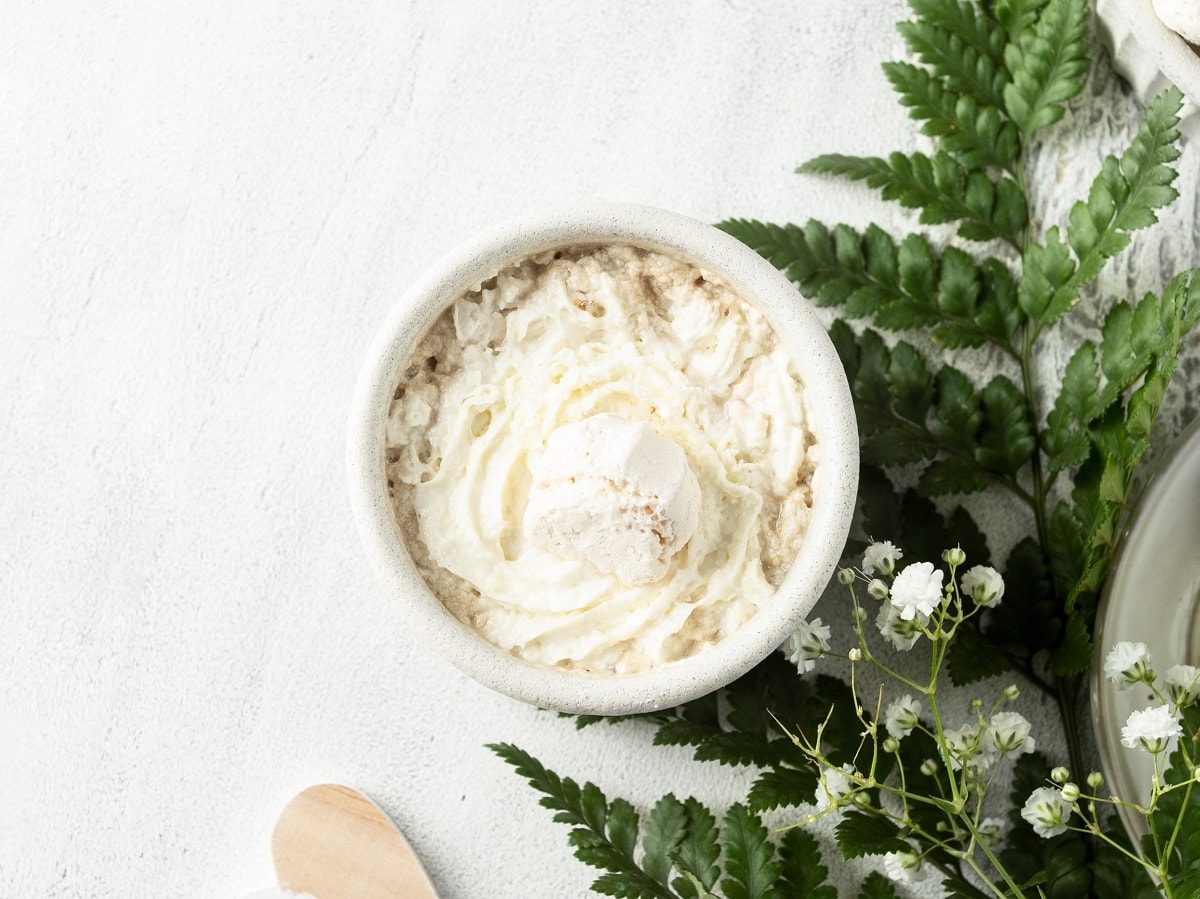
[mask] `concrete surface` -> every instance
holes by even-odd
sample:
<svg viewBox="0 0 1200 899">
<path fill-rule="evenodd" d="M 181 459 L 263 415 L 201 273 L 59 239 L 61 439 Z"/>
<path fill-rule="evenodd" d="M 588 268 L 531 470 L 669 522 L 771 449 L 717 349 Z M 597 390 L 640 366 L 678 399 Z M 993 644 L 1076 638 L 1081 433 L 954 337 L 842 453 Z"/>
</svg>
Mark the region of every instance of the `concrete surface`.
<svg viewBox="0 0 1200 899">
<path fill-rule="evenodd" d="M 899 0 L 808 0 L 804 3 L 674 2 L 40 3 L 19 1 L 0 7 L 0 695 L 0 896 L 20 897 L 233 897 L 271 883 L 268 836 L 276 812 L 301 787 L 331 778 L 364 788 L 396 816 L 446 898 L 582 896 L 592 874 L 570 856 L 563 830 L 482 743 L 515 740 L 556 769 L 646 804 L 668 789 L 724 806 L 745 794 L 746 773 L 689 762 L 687 752 L 651 748 L 641 725 L 573 730 L 570 723 L 484 691 L 408 637 L 399 610 L 379 590 L 353 533 L 344 484 L 344 414 L 363 351 L 390 303 L 440 251 L 480 227 L 535 205 L 588 197 L 645 201 L 711 220 L 730 215 L 904 225 L 908 217 L 862 190 L 792 175 L 793 165 L 820 151 L 882 152 L 918 142 L 876 65 L 898 53 Z M 1061 218 L 1106 153 L 1125 145 L 1138 112 L 1103 60 L 1075 111 L 1047 135 L 1031 184 L 1048 216 Z M 1198 149 L 1184 153 L 1183 199 L 1103 279 L 1110 295 L 1158 288 L 1167 272 L 1197 263 Z M 1160 445 L 1195 411 L 1200 369 L 1196 341 L 1169 400 Z M 991 508 L 999 548 L 1012 539 L 1009 515 Z M 1065 354 L 1052 340 L 1042 358 L 1051 375 Z M 978 368 L 981 354 L 963 353 L 961 365 Z M 825 618 L 842 614 L 827 597 Z"/>
</svg>

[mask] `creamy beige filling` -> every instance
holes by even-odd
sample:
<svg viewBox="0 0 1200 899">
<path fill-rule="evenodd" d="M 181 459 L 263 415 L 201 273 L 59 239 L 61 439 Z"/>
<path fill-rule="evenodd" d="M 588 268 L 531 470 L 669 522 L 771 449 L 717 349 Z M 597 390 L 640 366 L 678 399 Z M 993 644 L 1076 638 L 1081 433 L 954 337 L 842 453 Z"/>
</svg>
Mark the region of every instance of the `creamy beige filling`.
<svg viewBox="0 0 1200 899">
<path fill-rule="evenodd" d="M 807 427 L 806 397 L 792 362 L 763 315 L 717 278 L 684 261 L 624 245 L 566 249 L 515 264 L 456 301 L 427 334 L 402 373 L 387 424 L 387 471 L 401 532 L 426 581 L 452 612 L 501 648 L 541 664 L 598 672 L 632 673 L 694 654 L 726 637 L 768 601 L 798 549 L 808 524 L 817 447 Z M 606 443 L 630 439 L 631 453 L 603 453 L 574 466 L 581 443 L 557 452 L 553 436 L 589 420 L 609 422 Z M 695 479 L 699 501 L 690 535 L 679 542 L 672 531 L 688 514 L 682 469 Z M 609 535 L 624 538 L 634 563 L 620 571 L 602 542 Z M 659 440 L 678 447 L 686 464 L 680 467 L 645 449 Z M 618 478 L 604 474 L 617 463 L 634 467 Z M 657 527 L 664 542 L 660 559 L 650 541 Z"/>
</svg>

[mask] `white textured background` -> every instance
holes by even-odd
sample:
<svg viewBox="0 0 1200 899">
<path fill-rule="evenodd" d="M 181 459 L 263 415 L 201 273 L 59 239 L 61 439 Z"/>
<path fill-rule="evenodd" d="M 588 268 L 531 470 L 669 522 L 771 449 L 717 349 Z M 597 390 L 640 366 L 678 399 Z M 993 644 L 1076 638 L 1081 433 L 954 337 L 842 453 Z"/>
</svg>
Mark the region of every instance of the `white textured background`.
<svg viewBox="0 0 1200 899">
<path fill-rule="evenodd" d="M 481 747 L 486 740 L 515 740 L 558 769 L 644 803 L 668 788 L 724 806 L 744 794 L 745 774 L 689 762 L 686 752 L 650 748 L 643 726 L 597 727 L 577 736 L 569 723 L 484 691 L 409 637 L 398 608 L 379 591 L 356 540 L 343 486 L 343 422 L 356 371 L 374 329 L 406 284 L 448 244 L 533 205 L 596 197 L 650 202 L 710 220 L 730 215 L 901 225 L 906 219 L 861 191 L 791 175 L 793 165 L 820 151 L 881 152 L 915 142 L 876 65 L 898 51 L 899 0 L 807 0 L 803 2 L 279 3 L 6 3 L 0 8 L 0 895 L 7 897 L 230 897 L 270 883 L 268 831 L 283 802 L 304 785 L 332 778 L 365 788 L 399 820 L 446 897 L 578 896 L 590 879 L 531 792 Z M 1132 131 L 1136 110 L 1102 60 L 1085 99 L 1048 136 L 1032 184 L 1053 216 Z M 1183 199 L 1104 281 L 1110 293 L 1157 288 L 1167 271 L 1196 263 L 1198 151 L 1190 147 L 1183 158 Z M 1196 341 L 1160 433 L 1165 442 L 1196 406 Z M 1062 359 L 1048 344 L 1047 370 Z"/>
</svg>

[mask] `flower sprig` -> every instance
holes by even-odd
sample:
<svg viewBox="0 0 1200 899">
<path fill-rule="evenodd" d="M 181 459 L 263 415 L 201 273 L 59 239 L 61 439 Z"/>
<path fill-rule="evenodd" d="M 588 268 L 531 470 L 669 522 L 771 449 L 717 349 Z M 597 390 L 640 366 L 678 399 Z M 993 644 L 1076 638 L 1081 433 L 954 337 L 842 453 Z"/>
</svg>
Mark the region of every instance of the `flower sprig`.
<svg viewBox="0 0 1200 899">
<path fill-rule="evenodd" d="M 1017 685 L 1009 685 L 989 703 L 974 699 L 969 719 L 952 728 L 944 718 L 939 690 L 948 648 L 963 624 L 1003 602 L 1004 578 L 992 567 L 978 564 L 966 570 L 966 553 L 957 545 L 942 552 L 943 568 L 923 560 L 900 566 L 904 554 L 891 541 L 871 543 L 863 554 L 861 568 L 842 568 L 837 579 L 849 592 L 856 645 L 845 652 L 856 716 L 862 729 L 860 746 L 851 762 L 834 763 L 823 750 L 823 734 L 828 718 L 810 735 L 779 726 L 819 772 L 814 811 L 798 823 L 810 824 L 827 815 L 844 815 L 836 830 L 844 852 L 868 820 L 882 824 L 891 839 L 860 849 L 870 855 L 882 845 L 889 847 L 883 863 L 891 876 L 917 881 L 948 861 L 963 864 L 993 896 L 1027 895 L 1005 870 L 995 852 L 1003 832 L 1002 820 L 985 814 L 988 795 L 1004 763 L 1036 749 L 1030 721 L 1005 706 L 1020 697 Z M 837 655 L 829 645 L 829 629 L 816 621 L 800 628 L 783 650 L 803 672 L 811 671 L 820 658 Z M 875 652 L 871 641 L 880 637 L 899 651 L 910 651 L 920 643 L 927 643 L 930 659 L 928 678 L 917 678 L 899 672 Z M 872 666 L 885 680 L 874 700 L 874 714 L 868 714 L 860 697 L 858 667 Z M 914 772 L 907 767 L 916 759 L 905 747 L 916 740 L 921 756 Z M 885 703 L 890 684 L 897 695 Z M 923 783 L 919 790 L 909 786 L 917 778 Z M 866 602 L 878 604 L 873 615 Z"/>
<path fill-rule="evenodd" d="M 974 698 L 969 719 L 955 727 L 947 725 L 938 688 L 948 648 L 964 624 L 1002 603 L 1006 584 L 996 570 L 979 564 L 963 571 L 967 558 L 959 546 L 942 552 L 943 568 L 922 560 L 902 566 L 903 552 L 889 541 L 867 546 L 859 568 L 843 568 L 837 579 L 849 591 L 855 646 L 843 654 L 830 648 L 830 630 L 818 621 L 802 627 L 783 650 L 803 673 L 811 672 L 821 658 L 839 656 L 850 664 L 849 683 L 862 739 L 850 762 L 833 762 L 822 749 L 825 727 L 838 711 L 835 707 L 811 735 L 779 726 L 819 773 L 813 811 L 797 824 L 811 824 L 828 815 L 842 815 L 837 831 L 844 853 L 861 832 L 889 835 L 874 848 L 860 846 L 861 854 L 877 854 L 883 846 L 885 871 L 896 880 L 919 881 L 950 858 L 966 866 L 989 895 L 1011 899 L 1034 895 L 1006 865 L 995 850 L 1005 833 L 1001 819 L 985 815 L 990 792 L 1004 763 L 1036 751 L 1031 722 L 1004 706 L 1020 697 L 1017 685 L 1009 685 L 989 703 Z M 1197 728 L 1185 729 L 1189 709 L 1200 717 L 1200 667 L 1175 665 L 1160 679 L 1145 644 L 1124 642 L 1113 646 L 1104 663 L 1105 674 L 1119 689 L 1146 688 L 1156 703 L 1131 713 L 1122 731 L 1123 746 L 1152 756 L 1153 774 L 1146 804 L 1103 791 L 1105 778 L 1092 770 L 1080 786 L 1066 767 L 1057 767 L 1027 797 L 1019 814 L 1037 836 L 1050 840 L 1072 832 L 1097 840 L 1153 877 L 1166 897 L 1193 893 L 1177 892 L 1181 863 L 1179 848 L 1194 786 L 1200 779 L 1199 756 L 1183 736 L 1197 737 Z M 925 642 L 930 656 L 929 677 L 913 679 L 877 656 L 871 642 L 880 638 L 904 653 Z M 1108 832 L 1112 811 L 1123 810 L 1141 819 L 1148 838 L 1136 848 Z M 858 667 L 871 665 L 884 679 L 869 715 L 860 697 Z M 915 740 L 922 742 L 920 761 L 903 747 Z M 860 592 L 880 606 L 874 616 L 860 599 Z M 1173 748 L 1179 763 L 1168 768 L 1163 762 Z M 866 830 L 862 821 L 878 821 L 885 829 Z M 923 779 L 922 790 L 909 786 L 915 776 Z"/>
<path fill-rule="evenodd" d="M 1141 684 L 1158 703 L 1131 712 L 1122 730 L 1122 744 L 1126 749 L 1148 753 L 1154 762 L 1148 800 L 1145 804 L 1113 794 L 1103 794 L 1104 778 L 1097 771 L 1087 775 L 1087 791 L 1072 783 L 1065 769 L 1056 769 L 1051 778 L 1061 787 L 1039 787 L 1027 799 L 1022 814 L 1040 836 L 1050 838 L 1071 830 L 1097 838 L 1139 865 L 1154 877 L 1165 896 L 1194 896 L 1195 871 L 1184 872 L 1177 850 L 1185 821 L 1192 809 L 1189 801 L 1200 774 L 1192 744 L 1197 735 L 1195 725 L 1184 728 L 1190 712 L 1196 712 L 1200 695 L 1200 669 L 1189 665 L 1174 665 L 1165 674 L 1166 691 L 1161 688 L 1147 646 L 1139 642 L 1119 642 L 1111 648 L 1103 664 L 1106 677 L 1122 691 Z M 1106 834 L 1097 812 L 1104 807 L 1124 810 L 1138 820 L 1146 838 L 1139 847 L 1128 848 Z M 1168 768 L 1163 762 L 1173 748 L 1181 764 Z M 1172 794 L 1182 794 L 1182 803 L 1170 802 Z M 1165 817 L 1161 812 L 1169 806 L 1171 813 Z"/>
</svg>

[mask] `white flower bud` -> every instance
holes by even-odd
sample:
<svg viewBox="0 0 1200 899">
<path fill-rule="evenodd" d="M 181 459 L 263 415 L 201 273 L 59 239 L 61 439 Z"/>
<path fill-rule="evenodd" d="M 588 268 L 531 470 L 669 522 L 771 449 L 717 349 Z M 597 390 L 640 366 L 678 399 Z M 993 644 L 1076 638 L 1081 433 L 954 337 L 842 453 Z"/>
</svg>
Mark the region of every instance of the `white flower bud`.
<svg viewBox="0 0 1200 899">
<path fill-rule="evenodd" d="M 862 569 L 868 576 L 878 573 L 889 575 L 894 572 L 896 561 L 903 557 L 903 552 L 888 540 L 870 544 L 864 552 Z"/>
<path fill-rule="evenodd" d="M 899 748 L 899 741 L 893 737 L 888 737 L 884 742 L 882 747 L 884 751 L 890 754 L 893 754 L 897 752 Z"/>
<path fill-rule="evenodd" d="M 1053 769 L 1050 775 L 1050 779 L 1054 782 L 1060 784 L 1066 783 L 1070 777 L 1069 771 L 1064 767 L 1060 766 Z"/>
<path fill-rule="evenodd" d="M 819 780 L 815 798 L 815 803 L 819 812 L 837 808 L 854 789 L 853 777 L 855 770 L 848 764 L 844 764 L 839 768 L 828 768 L 823 771 Z"/>
<path fill-rule="evenodd" d="M 870 581 L 867 590 L 869 595 L 878 600 L 886 600 L 889 596 L 889 590 L 887 584 L 879 578 L 875 578 Z"/>
<path fill-rule="evenodd" d="M 861 808 L 869 808 L 871 805 L 871 798 L 866 792 L 861 792 L 854 794 L 853 801 L 855 805 Z"/>
<path fill-rule="evenodd" d="M 856 647 L 850 649 L 848 653 L 848 659 L 852 662 L 859 662 L 862 658 L 862 651 Z"/>
<path fill-rule="evenodd" d="M 1147 646 L 1143 643 L 1119 642 L 1109 651 L 1104 664 L 1104 671 L 1107 677 L 1122 689 L 1127 689 L 1137 682 L 1153 683 L 1155 675 L 1151 668 L 1151 662 Z"/>
<path fill-rule="evenodd" d="M 853 570 L 849 568 L 843 568 L 837 572 L 837 579 L 841 585 L 848 586 L 853 583 L 855 579 L 855 575 Z"/>
<path fill-rule="evenodd" d="M 951 566 L 955 567 L 963 564 L 966 559 L 965 552 L 959 547 L 945 550 L 942 554 L 942 558 Z"/>
<path fill-rule="evenodd" d="M 1183 730 L 1177 717 L 1167 705 L 1161 705 L 1132 712 L 1122 730 L 1122 744 L 1127 748 L 1135 748 L 1139 747 L 1152 754 L 1156 754 L 1165 751 L 1172 739 L 1182 736 Z"/>
<path fill-rule="evenodd" d="M 900 698 L 890 703 L 885 712 L 884 719 L 885 727 L 889 735 L 897 740 L 907 737 L 918 724 L 920 714 L 923 709 L 922 703 L 907 693 Z"/>
<path fill-rule="evenodd" d="M 1000 844 L 1004 833 L 1004 822 L 1001 818 L 993 817 L 988 817 L 981 822 L 977 830 L 978 836 L 982 844 L 988 848 L 994 848 Z"/>
<path fill-rule="evenodd" d="M 1066 783 L 1062 788 L 1061 792 L 1062 798 L 1067 802 L 1074 803 L 1080 798 L 1080 789 L 1075 783 Z"/>
<path fill-rule="evenodd" d="M 1178 707 L 1182 708 L 1193 704 L 1200 696 L 1200 669 L 1194 666 L 1186 665 L 1175 665 L 1166 672 L 1165 680 L 1168 685 L 1172 702 Z"/>
<path fill-rule="evenodd" d="M 988 723 L 987 737 L 991 748 L 1002 755 L 1012 753 L 1020 755 L 1033 752 L 1036 747 L 1035 739 L 1031 736 L 1031 724 L 1024 716 L 1014 712 L 999 712 L 992 716 Z"/>
<path fill-rule="evenodd" d="M 1020 697 L 1020 689 L 1014 684 L 1010 684 L 1009 686 L 1005 687 L 1002 694 L 1004 699 L 1010 702 L 1015 701 Z"/>
<path fill-rule="evenodd" d="M 927 759 L 922 762 L 919 769 L 922 774 L 926 776 L 934 776 L 937 771 L 937 763 L 932 759 Z"/>
<path fill-rule="evenodd" d="M 1087 777 L 1086 782 L 1091 790 L 1098 790 L 1104 783 L 1104 778 L 1101 772 L 1097 771 L 1092 771 Z"/>
<path fill-rule="evenodd" d="M 785 656 L 795 665 L 801 674 L 808 673 L 814 669 L 818 660 L 830 651 L 830 628 L 822 624 L 821 618 L 816 618 L 811 621 L 802 621 L 799 627 L 785 642 L 781 648 Z"/>
<path fill-rule="evenodd" d="M 1038 835 L 1044 838 L 1050 838 L 1065 832 L 1067 828 L 1066 822 L 1070 816 L 1073 806 L 1063 798 L 1059 791 L 1048 787 L 1042 787 L 1033 791 L 1027 800 L 1021 812 L 1022 817 L 1031 824 Z"/>
<path fill-rule="evenodd" d="M 974 566 L 963 575 L 961 582 L 962 590 L 970 596 L 979 607 L 991 607 L 999 604 L 1004 595 L 1005 587 L 1002 577 L 995 569 L 989 566 Z"/>
</svg>

